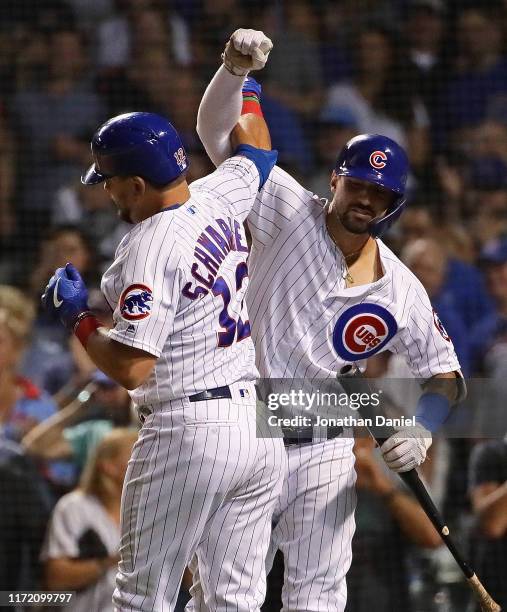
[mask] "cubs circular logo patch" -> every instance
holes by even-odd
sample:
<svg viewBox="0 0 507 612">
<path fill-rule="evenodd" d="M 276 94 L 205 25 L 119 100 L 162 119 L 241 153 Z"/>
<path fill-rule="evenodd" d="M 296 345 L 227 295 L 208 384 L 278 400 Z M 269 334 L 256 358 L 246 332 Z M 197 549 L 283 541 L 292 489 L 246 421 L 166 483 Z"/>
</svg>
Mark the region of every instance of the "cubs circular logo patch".
<svg viewBox="0 0 507 612">
<path fill-rule="evenodd" d="M 333 333 L 333 346 L 338 355 L 343 359 L 349 361 L 356 361 L 368 358 L 379 351 L 395 334 L 398 328 L 396 320 L 388 310 L 378 304 L 362 303 L 349 308 L 340 316 L 335 325 Z"/>
<path fill-rule="evenodd" d="M 437 312 L 433 309 L 433 315 L 434 323 L 437 329 L 441 335 L 447 342 L 451 342 L 451 339 L 443 324 L 438 316 Z"/>
<path fill-rule="evenodd" d="M 137 321 L 148 317 L 151 313 L 151 309 L 153 301 L 153 297 L 152 290 L 146 285 L 137 283 L 131 285 L 124 290 L 120 298 L 120 314 L 125 320 L 132 321 Z"/>
<path fill-rule="evenodd" d="M 371 153 L 369 160 L 372 167 L 376 169 L 381 169 L 386 166 L 387 156 L 384 151 L 377 150 Z"/>
</svg>

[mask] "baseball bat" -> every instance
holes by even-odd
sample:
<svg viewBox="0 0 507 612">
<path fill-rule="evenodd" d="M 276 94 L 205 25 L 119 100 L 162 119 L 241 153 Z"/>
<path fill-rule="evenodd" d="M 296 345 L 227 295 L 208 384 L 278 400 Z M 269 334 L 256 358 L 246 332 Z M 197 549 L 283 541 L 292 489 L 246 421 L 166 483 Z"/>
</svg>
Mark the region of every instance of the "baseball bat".
<svg viewBox="0 0 507 612">
<path fill-rule="evenodd" d="M 468 584 L 474 593 L 482 610 L 486 612 L 500 612 L 501 608 L 492 598 L 463 556 L 451 535 L 448 527 L 420 478 L 415 468 L 406 472 L 397 473 L 412 492 L 439 534 L 465 576 Z M 347 394 L 358 391 L 356 384 L 350 384 L 352 379 L 364 379 L 357 365 L 351 364 L 342 367 L 337 378 Z M 382 431 L 387 437 L 377 435 L 368 427 L 369 432 L 380 446 L 391 435 L 395 433 L 394 428 L 383 427 Z M 372 419 L 373 415 L 370 407 L 362 407 L 357 410 L 364 419 Z"/>
</svg>

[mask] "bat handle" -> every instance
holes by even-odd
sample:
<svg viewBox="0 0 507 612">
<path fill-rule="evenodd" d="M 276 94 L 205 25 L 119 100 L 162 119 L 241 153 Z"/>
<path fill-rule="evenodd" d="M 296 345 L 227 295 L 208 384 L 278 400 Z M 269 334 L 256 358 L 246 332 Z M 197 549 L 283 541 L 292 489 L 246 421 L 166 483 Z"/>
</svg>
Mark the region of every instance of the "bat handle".
<svg viewBox="0 0 507 612">
<path fill-rule="evenodd" d="M 482 612 L 501 612 L 501 607 L 494 601 L 480 581 L 474 573 L 470 578 L 466 578 L 468 582 L 475 594 L 481 608 Z"/>
</svg>

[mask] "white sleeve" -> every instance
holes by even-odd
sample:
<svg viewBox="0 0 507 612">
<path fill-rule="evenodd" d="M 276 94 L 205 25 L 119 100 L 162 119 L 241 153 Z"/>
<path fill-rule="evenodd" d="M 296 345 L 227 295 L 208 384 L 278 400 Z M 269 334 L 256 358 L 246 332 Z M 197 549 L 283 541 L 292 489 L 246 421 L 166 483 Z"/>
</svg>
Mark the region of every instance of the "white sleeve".
<svg viewBox="0 0 507 612">
<path fill-rule="evenodd" d="M 192 194 L 199 193 L 210 196 L 214 199 L 224 204 L 239 220 L 244 221 L 251 210 L 258 192 L 260 177 L 256 164 L 245 156 L 235 156 L 228 159 L 219 166 L 216 171 L 209 175 L 192 183 L 191 188 Z"/>
<path fill-rule="evenodd" d="M 74 504 L 69 504 L 67 498 L 63 497 L 55 507 L 51 516 L 41 554 L 41 559 L 44 560 L 65 557 L 76 558 L 79 554 L 79 549 L 77 540 L 80 530 L 80 515 Z"/>
<path fill-rule="evenodd" d="M 426 380 L 437 374 L 460 371 L 460 365 L 451 340 L 431 305 L 428 295 L 421 285 L 412 296 L 411 304 L 408 309 L 405 325 L 394 338 L 389 349 L 396 353 L 404 356 L 413 376 Z"/>
<path fill-rule="evenodd" d="M 233 75 L 222 65 L 216 73 L 206 89 L 199 107 L 196 130 L 210 159 L 217 166 L 231 155 L 230 135 L 240 117 L 243 99 L 242 94 L 242 88 L 245 78 Z"/>
<path fill-rule="evenodd" d="M 174 328 L 174 319 L 181 293 L 181 271 L 179 267 L 180 258 L 172 224 L 165 223 L 164 212 L 152 218 L 151 225 L 130 244 L 128 255 L 123 266 L 121 275 L 122 285 L 120 299 L 113 313 L 114 327 L 108 332 L 111 338 L 123 344 L 144 350 L 157 358 L 161 356 L 167 338 Z"/>
<path fill-rule="evenodd" d="M 293 177 L 276 165 L 265 184 L 257 195 L 252 209 L 247 219 L 248 225 L 253 241 L 259 245 L 264 246 L 275 240 L 286 224 L 290 223 L 296 214 L 303 209 L 316 205 L 315 196 L 298 183 Z"/>
</svg>

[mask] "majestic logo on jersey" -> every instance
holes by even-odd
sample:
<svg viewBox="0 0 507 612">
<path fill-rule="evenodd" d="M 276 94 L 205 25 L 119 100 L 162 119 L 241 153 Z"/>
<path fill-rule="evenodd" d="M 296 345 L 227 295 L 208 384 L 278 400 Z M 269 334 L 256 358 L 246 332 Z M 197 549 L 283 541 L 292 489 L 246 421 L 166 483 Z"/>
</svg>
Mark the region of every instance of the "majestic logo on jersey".
<svg viewBox="0 0 507 612">
<path fill-rule="evenodd" d="M 178 166 L 179 166 L 180 170 L 185 170 L 187 166 L 187 162 L 185 153 L 183 148 L 180 147 L 175 153 L 174 151 L 174 157 Z"/>
<path fill-rule="evenodd" d="M 153 300 L 152 290 L 147 286 L 143 284 L 133 284 L 123 291 L 120 300 L 120 312 L 123 319 L 130 321 L 135 321 L 143 319 L 147 317 L 151 314 L 151 308 Z"/>
<path fill-rule="evenodd" d="M 376 169 L 381 169 L 386 166 L 387 156 L 383 151 L 374 151 L 370 156 L 369 161 L 372 167 Z"/>
<path fill-rule="evenodd" d="M 333 333 L 333 346 L 338 355 L 346 361 L 355 361 L 365 359 L 377 352 L 394 336 L 397 330 L 397 325 L 396 321 L 389 311 L 377 304 L 363 303 L 348 308 L 339 318 L 335 325 Z"/>
<path fill-rule="evenodd" d="M 451 342 L 451 339 L 440 319 L 438 316 L 437 312 L 433 309 L 433 315 L 434 323 L 437 329 L 441 335 L 447 342 Z"/>
</svg>

